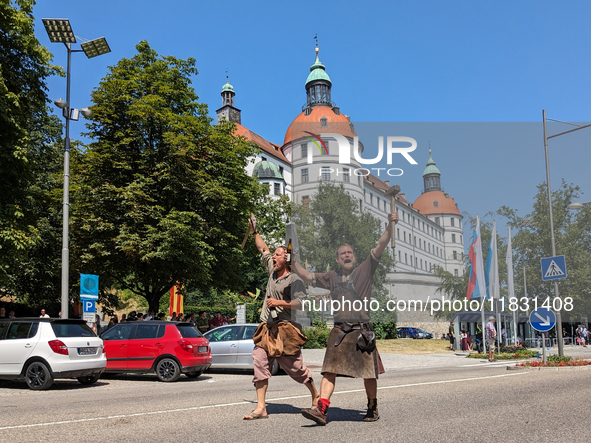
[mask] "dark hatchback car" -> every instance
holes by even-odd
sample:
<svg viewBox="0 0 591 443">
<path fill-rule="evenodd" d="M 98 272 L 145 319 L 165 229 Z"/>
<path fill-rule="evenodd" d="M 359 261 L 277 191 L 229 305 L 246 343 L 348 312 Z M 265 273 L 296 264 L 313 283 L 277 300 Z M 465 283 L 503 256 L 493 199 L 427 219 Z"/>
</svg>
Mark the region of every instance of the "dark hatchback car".
<svg viewBox="0 0 591 443">
<path fill-rule="evenodd" d="M 191 378 L 196 378 L 201 375 L 203 371 L 209 368 L 212 362 L 211 352 L 208 341 L 189 323 L 154 321 L 140 321 L 119 323 L 101 334 L 104 343 L 107 365 L 105 372 L 112 373 L 140 373 L 155 372 L 159 379 L 164 382 L 172 382 L 177 380 L 182 373 Z"/>
<path fill-rule="evenodd" d="M 419 328 L 413 327 L 401 327 L 397 328 L 397 338 L 403 338 L 424 339 L 432 339 L 433 335 Z"/>
</svg>

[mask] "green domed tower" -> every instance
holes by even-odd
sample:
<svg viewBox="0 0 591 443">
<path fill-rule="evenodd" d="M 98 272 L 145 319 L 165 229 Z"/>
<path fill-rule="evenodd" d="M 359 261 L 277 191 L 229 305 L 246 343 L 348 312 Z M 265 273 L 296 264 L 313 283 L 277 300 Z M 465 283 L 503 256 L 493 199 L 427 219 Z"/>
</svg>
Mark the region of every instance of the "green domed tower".
<svg viewBox="0 0 591 443">
<path fill-rule="evenodd" d="M 238 124 L 241 124 L 241 111 L 234 107 L 234 100 L 235 94 L 233 86 L 229 84 L 229 80 L 227 76 L 227 82 L 223 85 L 221 93 L 222 99 L 222 107 L 216 111 L 217 115 L 217 122 L 219 123 L 222 119 L 227 121 L 231 121 Z"/>
<path fill-rule="evenodd" d="M 332 83 L 328 75 L 325 70 L 325 66 L 321 62 L 318 55 L 319 51 L 318 45 L 315 49 L 316 55 L 316 60 L 310 68 L 310 73 L 306 80 L 305 86 L 307 97 L 307 102 L 305 107 L 306 115 L 311 114 L 311 108 L 315 106 L 325 106 L 332 107 L 331 92 Z"/>
<path fill-rule="evenodd" d="M 439 170 L 436 166 L 436 164 L 432 158 L 431 153 L 431 148 L 429 148 L 429 159 L 426 164 L 426 168 L 423 173 L 424 185 L 424 192 L 437 191 L 442 191 L 441 187 L 440 178 L 441 174 Z"/>
</svg>

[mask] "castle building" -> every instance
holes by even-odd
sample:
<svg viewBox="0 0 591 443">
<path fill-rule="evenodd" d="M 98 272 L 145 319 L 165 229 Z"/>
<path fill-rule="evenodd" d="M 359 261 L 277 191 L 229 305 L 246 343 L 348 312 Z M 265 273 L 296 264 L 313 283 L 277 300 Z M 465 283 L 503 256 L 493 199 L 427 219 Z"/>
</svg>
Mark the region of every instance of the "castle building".
<svg viewBox="0 0 591 443">
<path fill-rule="evenodd" d="M 355 129 L 350 119 L 332 101 L 332 82 L 319 58 L 319 50 L 316 46 L 316 56 L 305 83 L 306 99 L 301 111 L 288 127 L 282 145 L 272 143 L 241 125 L 241 111 L 234 106 L 235 91 L 228 81 L 222 88 L 222 107 L 217 110 L 218 121 L 225 119 L 236 123 L 236 134 L 255 142 L 262 150 L 246 171 L 268 185 L 270 195 L 287 194 L 292 201 L 306 206 L 313 196 L 320 181 L 342 184 L 346 190 L 359 204 L 359 209 L 372 214 L 385 228 L 392 200 L 385 195 L 391 184 L 369 173 L 358 173 L 363 167 L 355 157 L 355 151 L 361 154 L 364 148 L 361 142 L 357 142 Z M 386 286 L 391 298 L 399 300 L 421 300 L 425 302 L 442 297 L 436 290 L 441 285 L 433 270 L 440 266 L 457 277 L 464 274 L 462 216 L 454 199 L 441 188 L 441 173 L 437 167 L 429 148 L 429 157 L 423 175 L 423 192 L 412 202 L 406 198 L 406 193 L 398 194 L 395 201 L 400 220 L 396 227 L 396 246 L 394 250 L 395 268 L 387 276 Z M 436 327 L 427 308 L 427 312 L 398 312 L 398 325 L 410 325 L 424 328 L 436 333 L 444 331 L 443 326 Z M 347 163 L 343 163 L 341 146 L 336 137 L 348 144 Z M 325 139 L 318 136 L 323 133 L 336 135 Z"/>
</svg>

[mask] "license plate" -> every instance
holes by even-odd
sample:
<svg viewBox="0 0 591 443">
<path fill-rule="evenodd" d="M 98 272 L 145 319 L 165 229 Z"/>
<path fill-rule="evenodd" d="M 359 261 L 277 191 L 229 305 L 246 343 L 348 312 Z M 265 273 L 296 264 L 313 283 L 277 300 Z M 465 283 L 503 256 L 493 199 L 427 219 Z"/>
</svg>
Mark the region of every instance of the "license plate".
<svg viewBox="0 0 591 443">
<path fill-rule="evenodd" d="M 96 354 L 96 347 L 87 347 L 85 348 L 78 348 L 78 354 L 81 355 L 92 355 Z"/>
<path fill-rule="evenodd" d="M 208 346 L 199 346 L 198 348 L 198 352 L 201 353 L 206 353 L 208 348 L 206 347 Z"/>
</svg>

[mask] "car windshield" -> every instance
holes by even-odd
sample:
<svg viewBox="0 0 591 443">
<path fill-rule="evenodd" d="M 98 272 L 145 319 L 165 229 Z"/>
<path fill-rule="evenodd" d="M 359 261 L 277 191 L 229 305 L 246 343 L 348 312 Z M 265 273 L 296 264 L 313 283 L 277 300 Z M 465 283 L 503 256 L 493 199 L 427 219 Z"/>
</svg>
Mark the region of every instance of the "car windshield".
<svg viewBox="0 0 591 443">
<path fill-rule="evenodd" d="M 190 326 L 185 326 L 177 325 L 177 328 L 183 338 L 195 338 L 200 337 L 202 336 L 199 331 L 197 331 L 194 327 Z"/>
<path fill-rule="evenodd" d="M 64 323 L 53 322 L 51 325 L 56 337 L 96 337 L 95 333 L 84 323 Z"/>
</svg>

